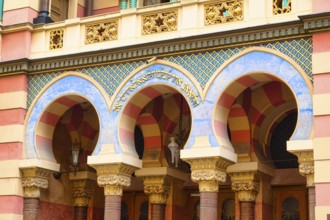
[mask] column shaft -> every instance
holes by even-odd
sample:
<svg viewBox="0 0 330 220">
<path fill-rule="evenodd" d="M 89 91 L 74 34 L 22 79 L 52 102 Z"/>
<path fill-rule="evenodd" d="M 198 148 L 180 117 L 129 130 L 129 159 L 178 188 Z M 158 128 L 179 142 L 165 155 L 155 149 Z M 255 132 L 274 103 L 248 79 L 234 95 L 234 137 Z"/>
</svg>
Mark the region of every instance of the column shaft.
<svg viewBox="0 0 330 220">
<path fill-rule="evenodd" d="M 108 195 L 106 196 L 105 197 L 105 205 L 104 216 L 104 220 L 120 220 L 121 214 L 121 196 L 113 195 Z"/>
<path fill-rule="evenodd" d="M 87 220 L 87 215 L 88 207 L 86 206 L 75 206 L 74 209 L 74 220 Z"/>
<path fill-rule="evenodd" d="M 151 220 L 165 220 L 165 206 L 166 208 L 165 204 L 151 204 Z"/>
<path fill-rule="evenodd" d="M 37 198 L 24 198 L 23 216 L 23 219 L 26 220 L 38 220 L 38 211 L 39 199 Z"/>
<path fill-rule="evenodd" d="M 217 201 L 218 193 L 216 192 L 200 192 L 200 220 L 216 220 L 217 218 Z"/>
<path fill-rule="evenodd" d="M 255 218 L 255 202 L 240 201 L 240 220 L 254 220 Z"/>
<path fill-rule="evenodd" d="M 95 0 L 86 0 L 85 3 L 86 4 L 85 13 L 86 13 L 85 16 L 91 16 L 93 11 L 93 1 Z"/>
<path fill-rule="evenodd" d="M 308 190 L 308 196 L 309 212 L 309 220 L 315 220 L 315 187 L 309 187 Z"/>
</svg>

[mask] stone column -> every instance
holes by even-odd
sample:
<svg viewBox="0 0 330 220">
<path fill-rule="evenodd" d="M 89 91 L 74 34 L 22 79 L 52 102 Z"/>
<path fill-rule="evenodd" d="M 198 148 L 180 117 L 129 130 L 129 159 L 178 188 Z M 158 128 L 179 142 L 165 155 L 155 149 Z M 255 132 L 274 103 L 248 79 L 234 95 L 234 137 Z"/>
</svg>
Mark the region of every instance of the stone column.
<svg viewBox="0 0 330 220">
<path fill-rule="evenodd" d="M 240 206 L 240 219 L 243 220 L 254 220 L 255 218 L 255 204 L 256 196 L 258 192 L 259 188 L 259 176 L 257 172 L 255 171 L 247 171 L 249 172 L 244 172 L 230 173 L 232 185 L 232 189 L 233 191 L 238 193 L 238 198 Z"/>
<path fill-rule="evenodd" d="M 144 181 L 144 191 L 148 196 L 149 194 L 149 200 L 151 207 L 150 206 L 151 212 L 151 220 L 165 220 L 165 212 L 167 199 L 170 192 L 170 182 L 168 177 L 164 176 L 146 176 L 148 177 L 143 177 Z"/>
<path fill-rule="evenodd" d="M 105 201 L 104 220 L 120 220 L 121 214 L 121 199 L 123 192 L 123 188 L 130 186 L 131 182 L 131 174 L 138 168 L 122 163 L 115 163 L 113 164 L 103 164 L 95 165 L 97 164 L 92 165 L 97 171 L 97 176 L 98 174 L 97 181 L 98 185 L 104 188 Z"/>
<path fill-rule="evenodd" d="M 228 161 L 219 157 L 212 157 L 210 158 L 199 158 L 183 159 L 191 165 L 191 175 L 192 181 L 198 183 L 199 187 L 199 191 L 201 195 L 200 198 L 200 220 L 214 220 L 218 219 L 217 214 L 217 201 L 219 185 L 220 182 L 226 182 L 226 175 L 225 171 L 227 167 L 232 163 Z"/>
<path fill-rule="evenodd" d="M 74 213 L 74 219 L 77 220 L 87 220 L 88 203 L 90 198 L 92 197 L 94 188 L 95 181 L 88 179 L 76 179 L 78 180 L 73 180 L 73 188 L 74 208 L 75 206 Z"/>
<path fill-rule="evenodd" d="M 314 220 L 315 218 L 315 195 L 314 174 L 314 160 L 313 151 L 311 150 L 306 150 L 304 151 L 290 151 L 293 153 L 298 157 L 299 167 L 299 171 L 301 175 L 305 176 L 307 181 L 306 185 L 308 189 L 308 194 L 309 214 L 309 220 Z"/>
<path fill-rule="evenodd" d="M 40 0 L 40 8 L 38 17 L 33 19 L 33 24 L 42 24 L 51 23 L 53 22 L 51 18 L 49 16 L 49 0 Z"/>
<path fill-rule="evenodd" d="M 37 220 L 38 218 L 38 207 L 40 196 L 40 190 L 48 188 L 48 181 L 50 172 L 48 170 L 37 167 L 32 167 L 28 168 L 21 168 L 22 172 L 22 183 L 24 194 L 23 220 Z"/>
</svg>

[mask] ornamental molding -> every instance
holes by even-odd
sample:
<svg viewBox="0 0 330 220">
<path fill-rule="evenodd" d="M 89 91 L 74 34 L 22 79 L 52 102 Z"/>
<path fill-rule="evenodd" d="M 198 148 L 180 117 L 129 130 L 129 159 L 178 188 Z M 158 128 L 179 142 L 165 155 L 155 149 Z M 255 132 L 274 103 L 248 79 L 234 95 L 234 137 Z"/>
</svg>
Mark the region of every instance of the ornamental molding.
<svg viewBox="0 0 330 220">
<path fill-rule="evenodd" d="M 218 192 L 219 183 L 226 181 L 226 169 L 232 162 L 219 157 L 211 157 L 207 158 L 201 158 L 183 159 L 190 164 L 191 168 L 191 177 L 192 181 L 198 183 L 200 192 Z"/>
<path fill-rule="evenodd" d="M 73 190 L 72 195 L 74 199 L 74 206 L 88 206 L 89 199 L 91 198 L 93 194 L 95 181 L 87 179 L 81 179 L 79 180 L 74 180 L 73 183 Z"/>
<path fill-rule="evenodd" d="M 117 40 L 118 38 L 118 20 L 114 20 L 110 21 L 91 25 L 86 25 L 86 29 L 85 44 L 90 44 L 108 41 Z"/>
<path fill-rule="evenodd" d="M 163 11 L 161 12 L 144 15 L 142 15 L 142 33 L 143 35 L 147 35 L 159 33 L 175 31 L 177 30 L 178 16 L 178 12 L 177 10 L 174 10 L 170 11 Z"/>
<path fill-rule="evenodd" d="M 169 55 L 173 53 L 187 54 L 196 51 L 217 49 L 222 48 L 235 47 L 239 45 L 250 45 L 290 38 L 297 38 L 304 37 L 310 34 L 303 27 L 302 22 L 295 22 L 283 23 L 280 25 L 268 25 L 251 28 L 241 29 L 234 33 L 233 31 L 227 32 L 220 32 L 216 34 L 211 34 L 204 36 L 189 37 L 179 40 L 171 40 L 159 42 L 155 42 L 151 45 L 146 44 L 125 48 L 125 50 L 119 49 L 108 49 L 96 52 L 86 52 L 78 54 L 74 56 L 59 56 L 55 58 L 45 58 L 33 60 L 27 59 L 23 59 L 14 61 L 2 62 L 0 66 L 0 75 L 7 75 L 23 73 L 30 73 L 35 74 L 52 71 L 67 70 L 74 70 L 78 68 L 95 65 L 101 65 L 116 62 L 125 62 L 125 60 L 136 60 L 149 58 L 155 55 L 159 57 Z"/>
<path fill-rule="evenodd" d="M 40 189 L 47 189 L 48 187 L 48 181 L 50 173 L 48 170 L 37 167 L 32 167 L 30 168 L 21 168 L 22 174 L 22 184 L 24 193 L 24 197 L 29 198 L 40 198 Z"/>
<path fill-rule="evenodd" d="M 314 154 L 313 150 L 303 150 L 299 151 L 289 151 L 294 154 L 298 157 L 299 167 L 299 171 L 301 175 L 306 177 L 307 183 L 307 187 L 313 187 L 314 185 Z"/>
<path fill-rule="evenodd" d="M 167 199 L 170 192 L 171 183 L 170 179 L 166 176 L 146 176 L 142 177 L 144 181 L 144 190 L 145 194 L 149 195 L 149 200 L 151 204 L 166 204 Z"/>
<path fill-rule="evenodd" d="M 204 7 L 205 18 L 204 22 L 206 26 L 211 25 L 225 23 L 229 22 L 242 21 L 244 13 L 243 8 L 244 3 L 243 0 L 224 0 L 226 1 L 222 1 L 210 4 L 205 4 Z"/>
<path fill-rule="evenodd" d="M 49 49 L 52 50 L 59 49 L 63 48 L 64 34 L 64 29 L 54 29 L 56 30 L 52 30 L 51 29 L 50 34 Z"/>
<path fill-rule="evenodd" d="M 240 172 L 230 173 L 231 179 L 232 185 L 231 183 L 232 190 L 238 193 L 239 202 L 240 201 L 245 201 L 254 202 L 256 198 L 256 196 L 259 190 L 259 174 L 255 171 L 250 171 L 248 172 Z"/>
</svg>

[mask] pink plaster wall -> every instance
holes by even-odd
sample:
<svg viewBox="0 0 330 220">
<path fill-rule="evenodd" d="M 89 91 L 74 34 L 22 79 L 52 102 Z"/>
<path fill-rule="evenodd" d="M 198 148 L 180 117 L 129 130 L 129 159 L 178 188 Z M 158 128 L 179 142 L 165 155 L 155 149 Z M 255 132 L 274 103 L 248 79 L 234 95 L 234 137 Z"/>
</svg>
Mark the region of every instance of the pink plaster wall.
<svg viewBox="0 0 330 220">
<path fill-rule="evenodd" d="M 24 58 L 29 58 L 31 50 L 31 32 L 27 31 L 19 31 L 21 32 L 10 33 L 2 35 L 2 40 L 1 57 L 1 61 L 6 61 L 19 59 Z"/>
<path fill-rule="evenodd" d="M 19 215 L 23 214 L 23 198 L 19 196 L 0 196 L 0 212 L 1 214 L 6 213 L 19 214 Z"/>
<path fill-rule="evenodd" d="M 119 11 L 119 7 L 117 5 L 116 7 L 106 8 L 97 10 L 93 10 L 93 15 L 104 14 L 106 13 L 117 12 Z"/>
<path fill-rule="evenodd" d="M 38 219 L 41 220 L 59 220 L 74 219 L 74 208 L 75 207 L 66 205 L 51 203 L 43 201 L 40 201 L 39 206 Z"/>
<path fill-rule="evenodd" d="M 27 91 L 27 79 L 26 75 L 20 74 L 22 75 L 17 75 L 5 77 L 1 77 L 0 80 L 0 93 L 14 92 L 19 91 Z"/>
<path fill-rule="evenodd" d="M 313 0 L 313 7 L 312 9 L 313 13 L 318 13 L 330 11 L 330 4 L 329 0 Z"/>
<path fill-rule="evenodd" d="M 38 12 L 31 8 L 21 8 L 21 9 L 6 11 L 4 12 L 3 19 L 3 24 L 4 26 L 22 23 L 28 22 L 32 23 L 33 22 L 33 18 L 35 18 L 38 16 Z"/>
<path fill-rule="evenodd" d="M 326 74 L 317 74 L 313 76 L 314 78 L 314 93 L 317 94 L 321 94 L 330 93 L 330 73 Z"/>
<path fill-rule="evenodd" d="M 22 159 L 22 154 L 23 144 L 20 142 L 13 142 L 9 143 L 0 143 L 0 161 L 5 160 L 11 160 L 18 159 Z"/>
<path fill-rule="evenodd" d="M 327 52 L 330 51 L 330 32 L 320 32 L 322 33 L 317 33 L 313 34 L 312 38 L 313 40 L 313 53 Z M 330 2 L 329 0 L 329 4 L 330 6 Z"/>
<path fill-rule="evenodd" d="M 77 12 L 77 17 L 81 17 L 80 18 L 85 16 L 85 7 L 84 7 L 79 4 L 78 3 Z"/>
<path fill-rule="evenodd" d="M 317 206 L 330 206 L 330 198 L 329 194 L 330 190 L 330 183 L 325 183 L 323 184 L 315 184 L 316 203 Z"/>
<path fill-rule="evenodd" d="M 6 110 L 0 110 L 0 126 L 18 124 L 24 124 L 24 119 L 26 111 L 25 109 L 10 109 Z"/>
<path fill-rule="evenodd" d="M 325 115 L 323 116 L 315 116 L 314 118 L 315 136 L 316 137 L 326 137 L 330 136 L 330 131 L 329 127 L 330 121 L 330 115 Z"/>
</svg>

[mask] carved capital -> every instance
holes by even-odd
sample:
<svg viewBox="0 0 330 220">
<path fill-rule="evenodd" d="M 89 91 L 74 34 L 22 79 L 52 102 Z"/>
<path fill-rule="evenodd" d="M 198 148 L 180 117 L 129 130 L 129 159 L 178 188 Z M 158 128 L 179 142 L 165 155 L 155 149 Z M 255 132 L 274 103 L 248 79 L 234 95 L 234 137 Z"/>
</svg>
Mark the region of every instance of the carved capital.
<svg viewBox="0 0 330 220">
<path fill-rule="evenodd" d="M 22 184 L 24 191 L 24 197 L 29 198 L 40 198 L 40 189 L 44 189 L 48 188 L 48 180 L 50 172 L 48 170 L 36 167 L 32 167 L 28 168 L 22 168 Z"/>
<path fill-rule="evenodd" d="M 292 151 L 298 158 L 299 166 L 299 170 L 300 174 L 306 177 L 307 183 L 307 187 L 313 187 L 314 185 L 314 160 L 313 151 L 311 150 L 306 150 L 302 151 Z"/>
<path fill-rule="evenodd" d="M 225 182 L 226 180 L 226 173 L 225 171 L 227 167 L 232 163 L 224 159 L 217 157 L 213 157 L 211 158 L 202 158 L 186 159 L 186 160 L 191 166 L 191 175 L 192 181 L 196 182 L 199 184 L 199 188 L 200 192 L 218 192 L 218 186 L 220 182 Z"/>
<path fill-rule="evenodd" d="M 88 204 L 89 199 L 91 198 L 93 194 L 94 186 L 95 181 L 88 179 L 81 179 L 79 180 L 74 180 L 73 183 L 73 190 L 74 206 L 87 206 Z"/>
<path fill-rule="evenodd" d="M 169 179 L 165 176 L 150 176 L 146 177 L 143 177 L 144 181 L 144 192 L 149 195 L 149 199 L 150 203 L 155 204 L 166 204 L 167 199 L 170 192 L 170 183 Z"/>
<path fill-rule="evenodd" d="M 242 172 L 232 173 L 230 174 L 232 183 L 232 190 L 239 193 L 238 194 L 239 201 L 255 201 L 255 199 L 259 189 L 259 176 L 257 172 L 253 171 L 249 172 Z"/>
<path fill-rule="evenodd" d="M 93 166 L 97 171 L 98 179 L 97 177 L 97 182 L 99 186 L 104 187 L 104 194 L 107 195 L 118 195 L 122 196 L 123 188 L 126 187 L 130 186 L 131 182 L 131 177 L 132 173 L 138 168 L 132 166 L 121 163 L 116 163 L 114 164 L 93 165 Z"/>
</svg>

